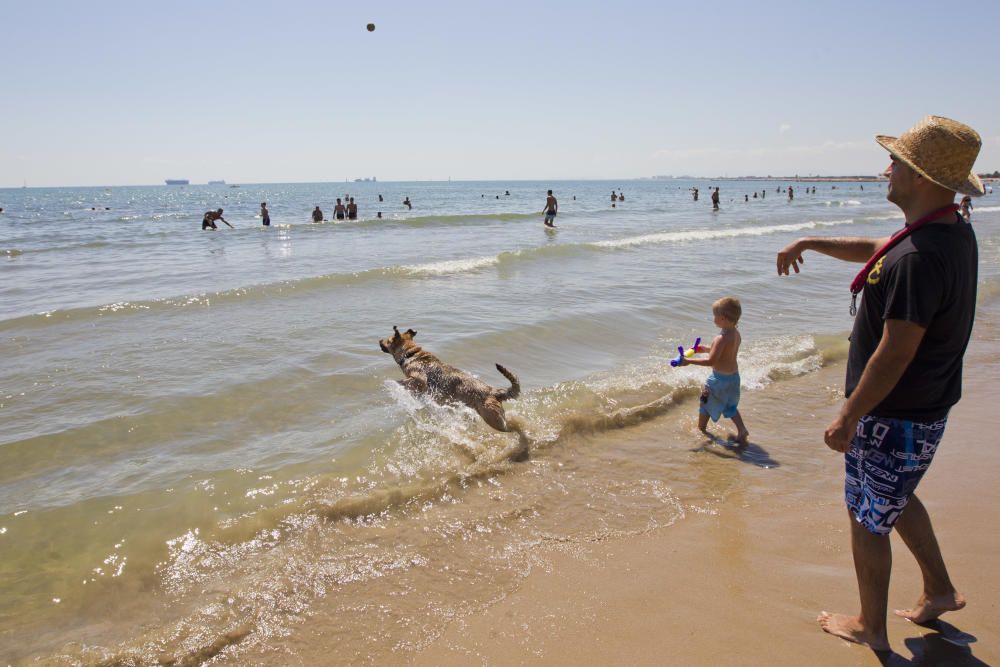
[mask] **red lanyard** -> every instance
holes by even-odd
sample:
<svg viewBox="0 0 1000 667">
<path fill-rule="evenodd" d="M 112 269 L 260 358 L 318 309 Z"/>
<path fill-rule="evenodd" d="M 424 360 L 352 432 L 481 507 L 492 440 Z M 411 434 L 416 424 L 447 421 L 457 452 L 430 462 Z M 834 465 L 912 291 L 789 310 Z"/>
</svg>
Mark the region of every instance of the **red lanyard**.
<svg viewBox="0 0 1000 667">
<path fill-rule="evenodd" d="M 851 283 L 850 290 L 852 294 L 850 312 L 852 316 L 856 315 L 856 298 L 863 288 L 868 275 L 879 260 L 901 241 L 921 227 L 950 213 L 956 213 L 960 207 L 955 203 L 934 211 L 901 229 L 892 235 L 887 243 L 878 250 L 868 261 Z"/>
</svg>

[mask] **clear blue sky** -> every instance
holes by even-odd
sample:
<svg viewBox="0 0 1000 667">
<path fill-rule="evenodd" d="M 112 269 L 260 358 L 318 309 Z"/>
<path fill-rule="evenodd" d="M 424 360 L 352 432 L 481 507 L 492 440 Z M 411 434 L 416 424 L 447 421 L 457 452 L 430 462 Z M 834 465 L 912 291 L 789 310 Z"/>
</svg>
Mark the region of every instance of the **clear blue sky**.
<svg viewBox="0 0 1000 667">
<path fill-rule="evenodd" d="M 942 2 L 890 0 L 828 3 L 719 1 L 713 2 L 452 2 L 374 1 L 361 3 L 182 0 L 138 1 L 0 0 L 4 54 L 0 63 L 0 186 L 147 184 L 174 178 L 244 182 L 331 181 L 374 175 L 381 180 L 630 178 L 657 174 L 696 175 L 875 173 L 885 167 L 885 153 L 872 142 L 875 133 L 897 134 L 931 112 L 972 124 L 984 138 L 978 171 L 1000 169 L 1000 85 L 996 49 L 1000 3 L 991 0 L 952 11 Z"/>
</svg>

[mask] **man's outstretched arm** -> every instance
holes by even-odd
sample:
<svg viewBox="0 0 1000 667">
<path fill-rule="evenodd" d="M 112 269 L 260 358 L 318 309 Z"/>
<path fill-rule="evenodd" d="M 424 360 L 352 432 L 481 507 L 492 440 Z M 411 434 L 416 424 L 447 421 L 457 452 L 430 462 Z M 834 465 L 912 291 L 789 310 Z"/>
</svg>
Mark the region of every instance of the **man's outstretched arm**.
<svg viewBox="0 0 1000 667">
<path fill-rule="evenodd" d="M 791 243 L 778 252 L 777 259 L 777 267 L 778 275 L 789 275 L 789 268 L 796 273 L 800 273 L 799 264 L 804 262 L 802 255 L 807 249 L 845 261 L 864 263 L 880 248 L 888 241 L 890 237 L 880 238 L 848 237 L 803 237 Z"/>
</svg>

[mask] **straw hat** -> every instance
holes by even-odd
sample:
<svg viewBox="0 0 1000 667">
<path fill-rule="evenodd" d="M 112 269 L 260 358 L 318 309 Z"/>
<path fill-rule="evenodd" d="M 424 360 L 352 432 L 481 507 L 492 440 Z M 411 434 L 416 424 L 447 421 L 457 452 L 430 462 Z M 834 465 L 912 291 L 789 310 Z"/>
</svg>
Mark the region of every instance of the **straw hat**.
<svg viewBox="0 0 1000 667">
<path fill-rule="evenodd" d="M 980 196 L 986 193 L 983 184 L 972 169 L 981 147 L 981 136 L 969 126 L 941 116 L 928 116 L 897 138 L 881 135 L 876 135 L 876 141 L 887 150 L 922 176 L 946 189 L 968 195 Z"/>
</svg>

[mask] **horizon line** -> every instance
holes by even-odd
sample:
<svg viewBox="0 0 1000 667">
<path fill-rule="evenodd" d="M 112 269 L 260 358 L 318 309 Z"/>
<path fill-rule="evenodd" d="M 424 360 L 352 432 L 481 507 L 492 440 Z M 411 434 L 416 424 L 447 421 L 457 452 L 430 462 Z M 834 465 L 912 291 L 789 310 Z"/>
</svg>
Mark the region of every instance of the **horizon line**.
<svg viewBox="0 0 1000 667">
<path fill-rule="evenodd" d="M 589 182 L 698 180 L 721 181 L 763 180 L 780 181 L 867 181 L 876 182 L 889 180 L 883 176 L 854 174 L 856 175 L 801 175 L 775 176 L 771 175 L 713 176 L 680 176 L 662 175 L 616 178 L 565 178 L 543 179 L 426 179 L 368 181 L 286 181 L 223 183 L 190 183 L 182 185 L 168 185 L 164 183 L 105 184 L 85 185 L 52 185 L 30 186 L 23 184 L 19 186 L 0 186 L 0 190 L 79 188 L 148 187 L 203 187 L 207 186 L 228 188 L 235 186 L 292 185 L 331 185 L 343 183 L 350 185 L 369 185 L 407 183 L 529 183 Z M 980 173 L 979 178 L 996 180 L 994 176 Z"/>
</svg>

